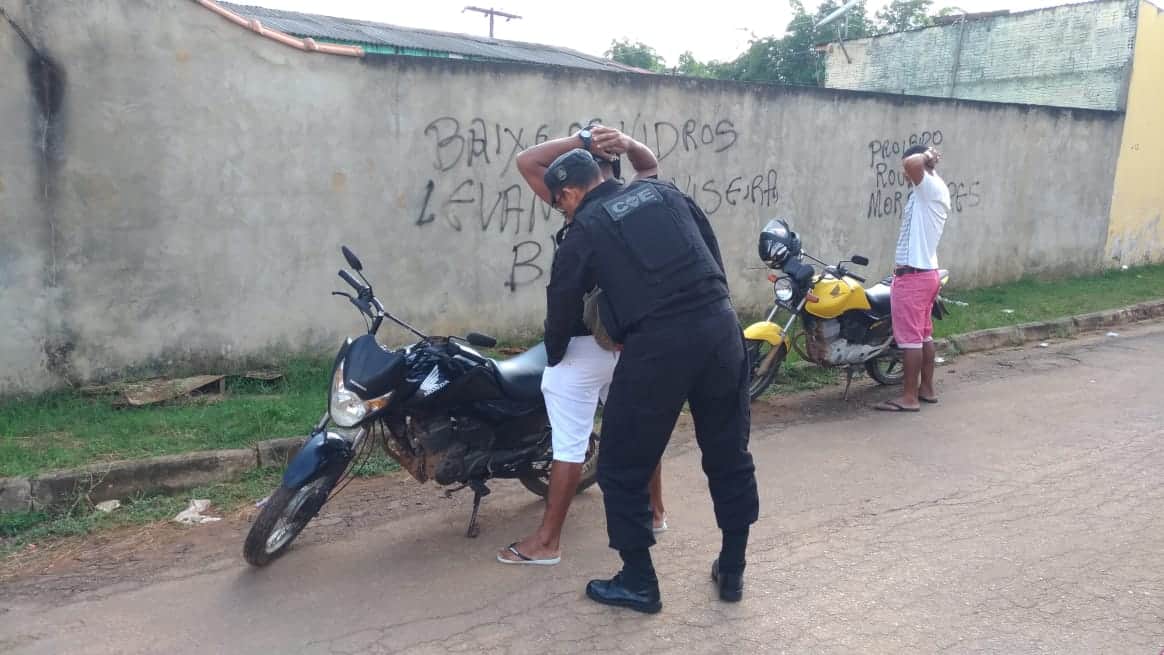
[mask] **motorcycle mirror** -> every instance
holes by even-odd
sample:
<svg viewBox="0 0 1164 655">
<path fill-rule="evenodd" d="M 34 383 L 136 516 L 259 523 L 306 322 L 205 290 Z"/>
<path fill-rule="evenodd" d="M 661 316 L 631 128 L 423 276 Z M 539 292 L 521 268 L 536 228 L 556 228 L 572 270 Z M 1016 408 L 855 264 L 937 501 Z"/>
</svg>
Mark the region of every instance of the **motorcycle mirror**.
<svg viewBox="0 0 1164 655">
<path fill-rule="evenodd" d="M 492 337 L 473 332 L 466 335 L 466 341 L 471 345 L 476 347 L 491 348 L 497 345 L 497 340 Z"/>
<path fill-rule="evenodd" d="M 855 265 L 865 266 L 869 264 L 869 260 L 865 257 L 860 255 L 854 255 L 851 259 L 852 263 L 857 264 Z"/>
<path fill-rule="evenodd" d="M 342 246 L 341 250 L 348 264 L 356 271 L 362 271 L 362 264 L 356 255 L 346 246 Z"/>
</svg>

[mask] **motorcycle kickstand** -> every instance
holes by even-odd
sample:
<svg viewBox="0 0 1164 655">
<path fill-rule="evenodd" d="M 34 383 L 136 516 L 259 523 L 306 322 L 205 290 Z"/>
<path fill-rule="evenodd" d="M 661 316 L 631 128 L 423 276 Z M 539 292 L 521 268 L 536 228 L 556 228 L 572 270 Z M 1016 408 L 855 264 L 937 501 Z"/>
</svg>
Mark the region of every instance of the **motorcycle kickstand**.
<svg viewBox="0 0 1164 655">
<path fill-rule="evenodd" d="M 476 538 L 479 534 L 480 530 L 478 522 L 478 514 L 482 497 L 489 495 L 490 491 L 486 485 L 481 480 L 471 480 L 468 486 L 473 489 L 474 493 L 473 509 L 465 537 L 472 538 Z"/>
<path fill-rule="evenodd" d="M 856 370 L 856 368 L 852 366 L 847 368 L 846 374 L 847 376 L 846 384 L 843 395 L 843 401 L 847 401 L 851 384 Z"/>
</svg>

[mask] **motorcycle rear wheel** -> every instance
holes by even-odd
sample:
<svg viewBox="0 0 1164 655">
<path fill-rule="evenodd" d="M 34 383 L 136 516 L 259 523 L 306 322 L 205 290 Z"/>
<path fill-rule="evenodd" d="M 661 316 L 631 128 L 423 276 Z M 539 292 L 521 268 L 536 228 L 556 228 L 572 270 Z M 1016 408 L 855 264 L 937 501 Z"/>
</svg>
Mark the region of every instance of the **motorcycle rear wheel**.
<svg viewBox="0 0 1164 655">
<path fill-rule="evenodd" d="M 338 475 L 326 474 L 297 487 L 281 486 L 270 496 L 252 525 L 244 544 L 244 558 L 249 564 L 259 567 L 264 566 L 281 556 L 328 500 L 328 496 L 338 480 Z"/>
<path fill-rule="evenodd" d="M 598 455 L 599 453 L 599 437 L 597 433 L 592 432 L 582 468 L 580 480 L 576 492 L 580 493 L 596 483 Z M 549 494 L 549 479 L 550 467 L 545 468 L 519 478 L 522 485 L 528 490 L 538 496 L 544 498 Z"/>
<path fill-rule="evenodd" d="M 763 340 L 747 339 L 746 344 L 746 350 L 749 361 L 749 394 L 750 400 L 754 401 L 760 397 L 774 381 L 779 370 L 787 356 L 787 348 L 783 343 L 777 347 L 781 350 L 774 355 L 774 360 L 766 373 L 757 377 L 757 369 L 760 363 L 770 352 L 771 344 Z"/>
<path fill-rule="evenodd" d="M 904 363 L 899 352 L 894 349 L 886 354 L 865 362 L 865 369 L 869 376 L 881 385 L 888 386 L 894 386 L 902 384 L 904 380 Z"/>
</svg>

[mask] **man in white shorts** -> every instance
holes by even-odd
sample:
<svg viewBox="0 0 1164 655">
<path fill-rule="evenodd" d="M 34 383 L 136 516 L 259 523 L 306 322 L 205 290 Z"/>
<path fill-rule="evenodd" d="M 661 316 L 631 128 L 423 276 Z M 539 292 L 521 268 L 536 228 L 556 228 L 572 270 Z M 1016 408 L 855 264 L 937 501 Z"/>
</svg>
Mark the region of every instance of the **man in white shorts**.
<svg viewBox="0 0 1164 655">
<path fill-rule="evenodd" d="M 567 334 L 546 334 L 546 342 L 550 365 L 545 369 L 541 386 L 551 424 L 554 459 L 542 523 L 535 533 L 502 549 L 497 556 L 498 561 L 508 564 L 554 565 L 560 562 L 560 537 L 570 503 L 576 492 L 594 425 L 595 412 L 599 401 L 605 402 L 619 355 L 618 346 L 609 341 L 599 322 L 593 319 L 594 304 L 588 302 L 585 311 L 581 311 Z M 648 147 L 615 129 L 593 124 L 572 136 L 544 142 L 523 151 L 516 159 L 518 169 L 533 191 L 552 207 L 555 203 L 543 179 L 545 171 L 558 156 L 581 146 L 590 152 L 599 163 L 604 179 L 618 183 L 620 155 L 626 154 L 635 171 L 635 178 L 658 176 L 658 161 Z M 661 497 L 661 464 L 654 473 L 650 487 L 655 532 L 666 530 L 665 514 Z M 559 243 L 570 227 L 568 223 L 555 236 Z"/>
</svg>

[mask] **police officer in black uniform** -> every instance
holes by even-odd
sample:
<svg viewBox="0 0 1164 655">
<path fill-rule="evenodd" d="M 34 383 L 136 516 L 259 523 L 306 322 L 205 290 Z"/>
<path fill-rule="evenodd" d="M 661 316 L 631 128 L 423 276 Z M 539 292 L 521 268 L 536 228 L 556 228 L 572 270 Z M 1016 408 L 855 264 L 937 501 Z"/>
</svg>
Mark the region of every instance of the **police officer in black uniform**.
<svg viewBox="0 0 1164 655">
<path fill-rule="evenodd" d="M 741 599 L 748 529 L 758 518 L 758 498 L 753 461 L 748 449 L 750 410 L 747 392 L 748 366 L 741 329 L 730 299 L 723 263 L 711 224 L 693 200 L 669 183 L 644 178 L 623 186 L 603 179 L 591 154 L 578 148 L 558 157 L 543 175 L 553 205 L 573 221 L 556 254 L 547 291 L 546 345 L 551 366 L 561 354 L 549 335 L 568 333 L 584 294 L 597 283 L 604 291 L 599 314 L 611 338 L 624 346 L 604 411 L 597 479 L 604 496 L 610 547 L 618 551 L 624 566 L 611 580 L 592 580 L 585 591 L 595 601 L 650 613 L 662 609 L 658 583 L 649 550 L 654 544 L 647 484 L 666 446 L 685 400 L 689 404 L 722 540 L 720 555 L 712 564 L 712 576 L 724 601 Z"/>
</svg>

